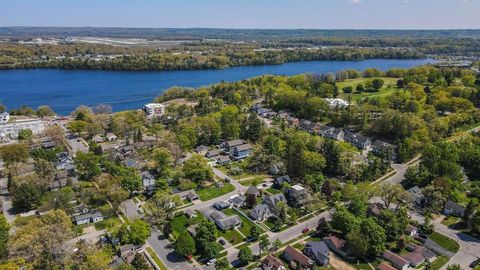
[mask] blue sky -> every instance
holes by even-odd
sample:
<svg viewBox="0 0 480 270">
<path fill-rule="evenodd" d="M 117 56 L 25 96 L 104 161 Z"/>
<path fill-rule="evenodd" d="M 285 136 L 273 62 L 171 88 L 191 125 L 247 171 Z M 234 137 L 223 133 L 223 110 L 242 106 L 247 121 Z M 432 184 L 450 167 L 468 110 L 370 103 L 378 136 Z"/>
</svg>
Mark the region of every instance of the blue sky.
<svg viewBox="0 0 480 270">
<path fill-rule="evenodd" d="M 281 28 L 352 29 L 437 29 L 480 28 L 480 0 L 0 0 L 0 26 L 100 26 L 123 27 L 199 27 L 222 28 Z"/>
</svg>

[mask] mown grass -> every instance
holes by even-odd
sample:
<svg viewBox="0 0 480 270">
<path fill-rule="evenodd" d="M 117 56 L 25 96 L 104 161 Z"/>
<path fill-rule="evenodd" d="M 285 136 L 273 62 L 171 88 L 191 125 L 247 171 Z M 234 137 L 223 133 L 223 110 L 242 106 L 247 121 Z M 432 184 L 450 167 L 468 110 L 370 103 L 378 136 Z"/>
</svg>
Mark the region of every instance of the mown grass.
<svg viewBox="0 0 480 270">
<path fill-rule="evenodd" d="M 223 187 L 219 188 L 215 185 L 210 186 L 210 187 L 198 190 L 197 189 L 197 193 L 199 197 L 202 201 L 207 201 L 218 197 L 228 193 L 234 191 L 235 189 L 233 185 L 229 183 L 226 183 Z"/>
<path fill-rule="evenodd" d="M 430 239 L 442 247 L 449 251 L 456 253 L 459 249 L 459 244 L 454 240 L 444 235 L 437 232 L 433 232 L 429 237 L 429 239 Z"/>
</svg>

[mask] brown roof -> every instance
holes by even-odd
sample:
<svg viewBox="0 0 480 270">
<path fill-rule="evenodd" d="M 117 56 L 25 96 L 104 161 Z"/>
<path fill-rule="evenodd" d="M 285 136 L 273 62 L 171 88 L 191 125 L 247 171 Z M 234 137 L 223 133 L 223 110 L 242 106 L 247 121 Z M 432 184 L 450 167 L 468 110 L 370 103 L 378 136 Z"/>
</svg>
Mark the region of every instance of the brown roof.
<svg viewBox="0 0 480 270">
<path fill-rule="evenodd" d="M 403 258 L 399 255 L 388 250 L 384 252 L 383 257 L 387 260 L 391 262 L 395 267 L 399 269 L 403 268 L 404 264 L 405 265 L 410 263 L 405 259 Z"/>
<path fill-rule="evenodd" d="M 271 267 L 271 268 L 276 270 L 281 268 L 283 266 L 282 262 L 278 259 L 269 254 L 269 256 L 268 254 L 264 260 L 263 259 L 262 265 L 265 265 Z"/>
<path fill-rule="evenodd" d="M 377 268 L 377 270 L 396 270 L 396 268 L 385 262 L 382 262 L 382 264 L 381 262 Z"/>
<path fill-rule="evenodd" d="M 337 237 L 338 236 L 331 235 L 333 236 L 325 237 L 324 240 L 329 240 L 335 247 L 336 248 L 340 250 L 341 249 L 345 247 L 346 241 Z"/>
<path fill-rule="evenodd" d="M 414 265 L 416 265 L 422 262 L 425 258 L 420 251 L 416 251 L 407 253 L 401 255 L 401 257 L 410 262 Z"/>
<path fill-rule="evenodd" d="M 312 263 L 312 260 L 299 251 L 290 246 L 287 246 L 284 251 L 284 254 L 287 254 L 293 258 L 293 260 L 304 266 L 308 265 Z"/>
</svg>

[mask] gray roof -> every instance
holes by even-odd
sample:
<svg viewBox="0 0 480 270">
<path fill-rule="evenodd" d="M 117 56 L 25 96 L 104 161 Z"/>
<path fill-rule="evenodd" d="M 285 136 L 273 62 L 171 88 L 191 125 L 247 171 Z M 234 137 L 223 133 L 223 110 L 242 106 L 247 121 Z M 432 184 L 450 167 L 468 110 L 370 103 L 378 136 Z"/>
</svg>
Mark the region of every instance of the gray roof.
<svg viewBox="0 0 480 270">
<path fill-rule="evenodd" d="M 445 207 L 446 208 L 448 208 L 454 210 L 456 212 L 463 212 L 465 211 L 465 207 L 464 207 L 457 203 L 450 200 L 446 202 Z"/>
<path fill-rule="evenodd" d="M 271 195 L 264 198 L 263 202 L 267 204 L 269 204 L 275 206 L 279 201 L 286 203 L 287 201 L 284 195 L 280 193 L 279 194 Z"/>
<path fill-rule="evenodd" d="M 371 141 L 370 138 L 369 138 L 358 133 L 355 133 L 347 131 L 345 134 L 345 140 L 355 144 L 360 143 L 358 144 L 363 144 L 367 142 Z"/>
<path fill-rule="evenodd" d="M 242 223 L 241 219 L 236 215 L 232 215 L 234 216 L 229 216 L 225 218 L 218 220 L 216 220 L 218 226 L 222 228 L 225 228 L 235 226 Z"/>
<path fill-rule="evenodd" d="M 239 145 L 234 148 L 238 151 L 244 151 L 252 149 L 252 148 L 251 144 L 247 143 L 245 144 Z"/>
<path fill-rule="evenodd" d="M 199 152 L 201 152 L 209 149 L 207 146 L 201 145 L 197 147 L 196 147 L 194 151 L 198 153 Z"/>
<path fill-rule="evenodd" d="M 238 195 L 239 196 L 235 196 L 229 200 L 233 201 L 232 202 L 232 203 L 237 204 L 241 204 L 245 202 L 246 198 L 244 196 Z"/>
<path fill-rule="evenodd" d="M 326 242 L 320 241 L 318 242 L 307 242 L 305 249 L 307 249 L 316 256 L 316 257 L 311 259 L 326 257 L 327 255 L 328 257 L 329 249 L 325 243 Z"/>
<path fill-rule="evenodd" d="M 86 214 L 82 214 L 74 217 L 74 219 L 76 222 L 87 219 L 93 219 L 99 217 L 103 217 L 102 213 L 100 211 L 96 210 Z"/>
<path fill-rule="evenodd" d="M 288 176 L 290 175 L 283 175 L 285 176 L 280 176 L 275 178 L 274 181 L 279 185 L 280 185 L 284 182 L 292 183 L 292 181 L 290 177 Z"/>
<path fill-rule="evenodd" d="M 226 145 L 229 147 L 233 147 L 241 145 L 245 143 L 246 142 L 242 139 L 234 139 L 236 140 L 231 140 L 226 142 Z"/>
<path fill-rule="evenodd" d="M 222 163 L 231 161 L 230 157 L 228 156 L 220 156 L 217 158 L 217 162 Z"/>
<path fill-rule="evenodd" d="M 271 213 L 270 210 L 267 205 L 263 204 L 258 205 L 254 206 L 250 213 L 253 218 L 258 220 L 259 219 L 263 218 L 263 217 L 267 212 L 267 214 Z"/>
</svg>

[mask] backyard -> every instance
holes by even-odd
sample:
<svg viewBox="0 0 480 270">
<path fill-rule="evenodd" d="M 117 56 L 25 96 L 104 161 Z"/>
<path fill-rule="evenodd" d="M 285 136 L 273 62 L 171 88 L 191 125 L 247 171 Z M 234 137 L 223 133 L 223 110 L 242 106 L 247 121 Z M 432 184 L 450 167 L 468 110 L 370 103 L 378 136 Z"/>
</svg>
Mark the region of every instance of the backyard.
<svg viewBox="0 0 480 270">
<path fill-rule="evenodd" d="M 233 185 L 229 183 L 225 183 L 224 187 L 220 187 L 220 188 L 215 185 L 213 185 L 209 187 L 201 189 L 196 191 L 201 201 L 207 201 L 218 197 L 228 193 L 234 191 L 235 189 Z"/>
</svg>

